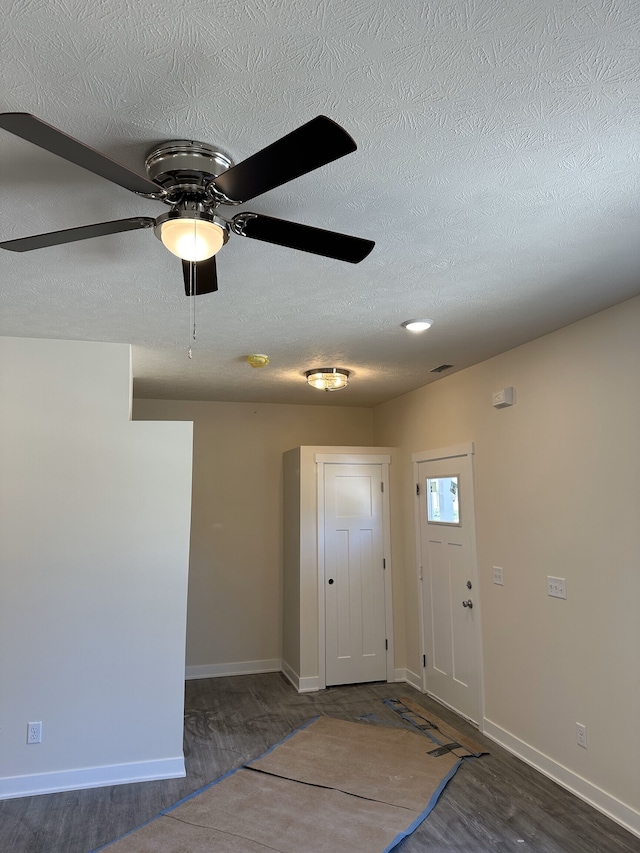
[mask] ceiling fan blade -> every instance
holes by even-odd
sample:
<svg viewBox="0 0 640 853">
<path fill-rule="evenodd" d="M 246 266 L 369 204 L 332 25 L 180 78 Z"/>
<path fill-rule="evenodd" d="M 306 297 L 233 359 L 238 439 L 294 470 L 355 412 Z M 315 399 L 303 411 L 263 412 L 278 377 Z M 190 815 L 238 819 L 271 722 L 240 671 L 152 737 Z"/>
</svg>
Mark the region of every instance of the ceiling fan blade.
<svg viewBox="0 0 640 853">
<path fill-rule="evenodd" d="M 0 242 L 0 248 L 16 252 L 24 252 L 36 249 L 54 246 L 96 237 L 145 228 L 152 227 L 155 223 L 154 218 L 142 217 L 135 217 L 57 231 L 8 241 Z"/>
<path fill-rule="evenodd" d="M 196 262 L 182 261 L 185 290 L 187 296 L 192 296 L 202 295 L 218 291 L 216 257 L 214 256 L 204 261 Z"/>
<path fill-rule="evenodd" d="M 216 177 L 212 185 L 229 199 L 238 202 L 244 202 L 337 159 L 356 150 L 357 146 L 351 136 L 333 120 L 321 115 L 317 117 Z"/>
<path fill-rule="evenodd" d="M 162 194 L 162 188 L 144 177 L 132 171 L 103 154 L 28 113 L 0 113 L 0 128 L 1 128 L 110 181 L 136 193 L 145 195 L 154 194 Z"/>
<path fill-rule="evenodd" d="M 371 251 L 376 244 L 372 241 L 263 215 L 243 213 L 235 216 L 233 222 L 238 222 L 238 233 L 247 237 L 352 263 L 360 263 Z"/>
</svg>

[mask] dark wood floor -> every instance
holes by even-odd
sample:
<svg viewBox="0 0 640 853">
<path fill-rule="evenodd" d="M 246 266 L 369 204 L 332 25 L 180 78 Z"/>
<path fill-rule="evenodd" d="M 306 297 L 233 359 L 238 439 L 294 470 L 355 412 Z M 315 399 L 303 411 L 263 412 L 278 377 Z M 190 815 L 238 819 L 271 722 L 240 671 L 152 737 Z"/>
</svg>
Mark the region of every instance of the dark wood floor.
<svg viewBox="0 0 640 853">
<path fill-rule="evenodd" d="M 350 720 L 365 718 L 394 725 L 402 724 L 381 699 L 407 695 L 489 746 L 490 756 L 464 763 L 443 793 L 435 809 L 418 829 L 396 849 L 405 853 L 428 851 L 469 853 L 531 851 L 538 853 L 640 853 L 640 840 L 477 733 L 461 719 L 404 684 L 380 684 L 340 687 L 313 694 L 299 695 L 279 673 L 187 682 L 186 688 L 185 749 L 187 776 L 183 779 L 134 784 L 0 801 L 0 850 L 13 853 L 88 853 L 157 815 L 163 809 L 233 768 L 262 753 L 266 748 L 315 715 L 324 714 Z"/>
</svg>

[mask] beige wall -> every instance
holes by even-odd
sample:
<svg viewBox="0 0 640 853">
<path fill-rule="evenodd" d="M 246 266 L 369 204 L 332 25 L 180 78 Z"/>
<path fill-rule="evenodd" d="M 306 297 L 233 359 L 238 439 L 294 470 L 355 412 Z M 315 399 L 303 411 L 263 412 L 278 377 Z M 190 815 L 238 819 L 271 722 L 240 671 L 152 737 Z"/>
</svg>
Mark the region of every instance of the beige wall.
<svg viewBox="0 0 640 853">
<path fill-rule="evenodd" d="M 395 525 L 404 553 L 407 668 L 420 672 L 413 510 L 414 492 L 410 453 L 474 440 L 479 568 L 486 698 L 485 726 L 522 755 L 568 779 L 581 792 L 606 807 L 621 802 L 617 815 L 640 832 L 640 621 L 637 610 L 640 602 L 640 460 L 638 446 L 640 415 L 640 297 L 374 409 L 374 443 L 399 446 L 404 484 L 401 518 Z M 546 575 L 566 577 L 568 597 L 564 602 L 546 596 Z M 516 404 L 498 411 L 491 406 L 491 391 L 514 385 Z M 576 721 L 587 725 L 588 750 L 576 745 Z M 494 564 L 504 568 L 504 588 L 491 583 Z"/>
<path fill-rule="evenodd" d="M 188 675 L 212 675 L 279 667 L 282 654 L 283 544 L 283 452 L 300 445 L 370 445 L 372 441 L 372 413 L 370 409 L 266 404 L 136 400 L 134 406 L 135 419 L 192 420 L 194 425 L 193 505 L 187 641 Z"/>
<path fill-rule="evenodd" d="M 130 349 L 127 345 L 0 338 L 0 798 L 185 774 L 182 750 L 185 633 L 191 488 L 191 424 L 130 423 Z M 26 745 L 27 722 L 43 721 L 42 744 Z"/>
</svg>

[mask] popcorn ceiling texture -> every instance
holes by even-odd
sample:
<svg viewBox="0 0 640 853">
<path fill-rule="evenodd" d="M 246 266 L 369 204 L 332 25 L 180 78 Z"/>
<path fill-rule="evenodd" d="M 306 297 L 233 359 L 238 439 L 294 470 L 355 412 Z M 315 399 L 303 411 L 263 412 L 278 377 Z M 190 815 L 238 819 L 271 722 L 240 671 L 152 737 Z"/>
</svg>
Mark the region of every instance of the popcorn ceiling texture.
<svg viewBox="0 0 640 853">
<path fill-rule="evenodd" d="M 185 137 L 217 144 L 238 162 L 321 112 L 341 123 L 355 138 L 359 151 L 247 203 L 246 209 L 376 240 L 376 249 L 363 263 L 355 266 L 233 236 L 218 257 L 219 293 L 196 300 L 197 337 L 189 360 L 189 301 L 184 296 L 180 265 L 147 230 L 17 255 L 0 251 L 0 335 L 132 342 L 136 392 L 139 396 L 369 406 L 436 379 L 429 371 L 446 361 L 459 369 L 640 293 L 640 5 L 634 0 L 522 0 L 440 0 L 430 3 L 365 0 L 249 0 L 239 4 L 194 0 L 136 3 L 119 0 L 13 0 L 5 5 L 0 33 L 1 110 L 30 112 L 142 173 L 146 150 L 159 141 Z M 130 216 L 155 216 L 166 210 L 0 131 L 0 239 Z M 354 374 L 348 390 L 322 395 L 304 385 L 304 370 L 327 365 L 347 366 Z M 419 315 L 435 319 L 435 326 L 422 337 L 406 334 L 399 323 Z M 251 370 L 244 358 L 251 352 L 268 353 L 271 365 L 263 371 Z"/>
</svg>

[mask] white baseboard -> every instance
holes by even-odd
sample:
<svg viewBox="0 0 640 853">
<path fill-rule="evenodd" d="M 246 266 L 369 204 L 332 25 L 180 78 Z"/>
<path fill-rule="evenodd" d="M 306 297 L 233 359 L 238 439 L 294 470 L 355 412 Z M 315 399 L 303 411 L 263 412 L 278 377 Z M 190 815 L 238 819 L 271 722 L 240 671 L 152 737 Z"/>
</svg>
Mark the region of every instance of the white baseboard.
<svg viewBox="0 0 640 853">
<path fill-rule="evenodd" d="M 635 835 L 640 837 L 640 813 L 590 782 L 537 750 L 485 717 L 483 731 L 485 735 L 534 768 L 603 813 Z"/>
<path fill-rule="evenodd" d="M 247 661 L 229 663 L 191 666 L 186 666 L 185 676 L 186 680 L 209 678 L 272 672 L 279 672 L 282 668 L 282 662 L 278 658 L 273 660 Z"/>
<path fill-rule="evenodd" d="M 283 674 L 290 682 L 299 693 L 315 692 L 319 691 L 319 677 L 306 677 L 302 678 L 295 672 L 291 666 L 284 661 L 282 661 L 281 669 Z"/>
<path fill-rule="evenodd" d="M 162 759 L 144 762 L 130 763 L 9 777 L 0 777 L 0 800 L 58 792 L 182 777 L 186 776 L 184 758 L 180 757 Z"/>
<path fill-rule="evenodd" d="M 396 668 L 394 672 L 394 678 L 395 682 L 406 682 L 420 692 L 422 692 L 422 680 L 420 676 L 412 672 L 411 670 L 402 668 Z"/>
<path fill-rule="evenodd" d="M 218 664 L 190 666 L 186 666 L 185 679 L 189 680 L 273 672 L 282 672 L 299 693 L 314 692 L 321 690 L 319 676 L 309 677 L 300 677 L 290 665 L 283 660 L 274 659 L 272 660 L 252 661 Z M 397 667 L 394 671 L 394 682 L 406 682 L 421 692 L 422 688 L 421 677 L 410 670 Z"/>
</svg>

